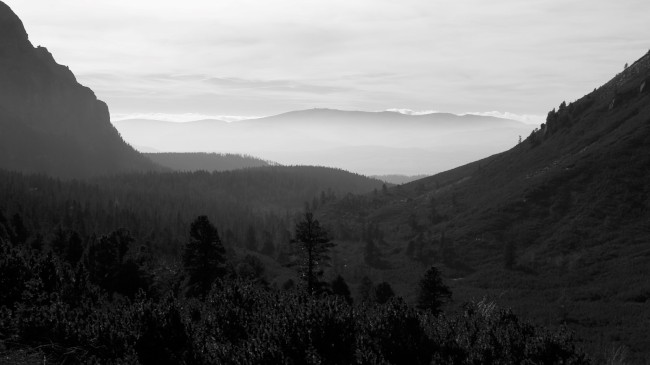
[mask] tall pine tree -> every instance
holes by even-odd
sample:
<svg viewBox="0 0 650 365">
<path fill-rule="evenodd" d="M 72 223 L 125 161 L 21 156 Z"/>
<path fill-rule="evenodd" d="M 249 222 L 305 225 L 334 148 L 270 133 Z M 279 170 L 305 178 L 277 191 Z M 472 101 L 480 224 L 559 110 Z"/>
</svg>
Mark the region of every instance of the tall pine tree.
<svg viewBox="0 0 650 365">
<path fill-rule="evenodd" d="M 191 223 L 190 232 L 190 238 L 185 247 L 183 258 L 183 263 L 184 269 L 187 275 L 187 295 L 192 296 L 203 296 L 209 291 L 214 281 L 219 278 L 224 276 L 226 271 L 225 266 L 225 250 L 222 244 L 215 226 L 208 220 L 207 216 L 200 216 Z"/>
<path fill-rule="evenodd" d="M 417 300 L 417 307 L 421 309 L 430 311 L 435 314 L 439 313 L 441 307 L 444 302 L 451 298 L 451 291 L 443 282 L 439 270 L 433 266 L 427 270 L 419 283 L 419 292 Z"/>
<path fill-rule="evenodd" d="M 298 244 L 300 248 L 300 260 L 298 269 L 301 279 L 305 282 L 307 293 L 311 295 L 319 293 L 322 289 L 324 283 L 320 280 L 323 275 L 323 267 L 329 259 L 328 252 L 334 245 L 330 240 L 326 231 L 320 225 L 311 212 L 306 212 L 303 219 L 296 224 L 294 243 Z"/>
</svg>

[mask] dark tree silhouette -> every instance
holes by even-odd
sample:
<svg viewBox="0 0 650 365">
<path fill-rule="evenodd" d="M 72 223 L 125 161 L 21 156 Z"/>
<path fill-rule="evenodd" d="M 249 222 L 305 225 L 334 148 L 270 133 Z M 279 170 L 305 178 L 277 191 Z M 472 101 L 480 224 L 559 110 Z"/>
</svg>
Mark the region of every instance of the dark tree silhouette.
<svg viewBox="0 0 650 365">
<path fill-rule="evenodd" d="M 395 296 L 395 294 L 390 284 L 386 282 L 382 282 L 375 287 L 374 294 L 374 298 L 377 303 L 382 304 L 388 302 L 391 298 Z"/>
<path fill-rule="evenodd" d="M 417 302 L 417 307 L 421 309 L 430 311 L 435 314 L 440 313 L 440 308 L 445 301 L 451 298 L 451 291 L 442 281 L 439 270 L 433 266 L 427 270 L 419 283 L 419 292 Z"/>
<path fill-rule="evenodd" d="M 201 296 L 206 294 L 210 290 L 211 286 L 216 279 L 221 277 L 226 273 L 225 264 L 225 250 L 218 235 L 216 227 L 209 222 L 207 216 L 200 216 L 191 223 L 190 232 L 190 239 L 186 245 L 183 257 L 183 266 L 188 276 L 187 289 L 187 294 L 191 296 Z"/>
<path fill-rule="evenodd" d="M 81 237 L 79 235 L 76 231 L 71 231 L 73 232 L 69 235 L 68 244 L 65 253 L 65 257 L 67 261 L 73 265 L 76 265 L 82 257 L 84 249 Z"/>
<path fill-rule="evenodd" d="M 315 294 L 322 289 L 323 284 L 320 280 L 323 274 L 323 267 L 329 259 L 328 252 L 334 245 L 330 240 L 326 231 L 320 225 L 311 212 L 305 212 L 304 219 L 296 224 L 295 233 L 295 243 L 300 244 L 300 255 L 301 257 L 298 269 L 301 279 L 305 282 L 307 292 L 311 295 Z"/>
<path fill-rule="evenodd" d="M 65 252 L 68 238 L 68 234 L 62 228 L 59 224 L 56 230 L 55 230 L 53 239 L 51 240 L 50 245 L 51 249 L 59 256 L 63 256 Z"/>
<path fill-rule="evenodd" d="M 236 269 L 237 276 L 242 279 L 266 285 L 267 283 L 264 277 L 265 273 L 265 267 L 262 261 L 256 256 L 248 254 L 237 264 Z"/>
<path fill-rule="evenodd" d="M 42 234 L 38 233 L 37 233 L 31 241 L 30 240 L 29 246 L 34 250 L 40 251 L 43 248 L 44 244 L 44 238 Z"/>
<path fill-rule="evenodd" d="M 361 281 L 358 287 L 358 293 L 359 297 L 362 302 L 368 302 L 372 300 L 372 296 L 374 287 L 372 280 L 367 276 L 364 276 L 361 280 Z"/>
<path fill-rule="evenodd" d="M 295 282 L 292 280 L 294 279 L 289 279 L 283 283 L 282 288 L 284 290 L 292 290 L 295 286 Z"/>
<path fill-rule="evenodd" d="M 16 213 L 12 216 L 11 220 L 11 224 L 13 229 L 13 236 L 11 237 L 14 244 L 18 244 L 23 245 L 26 241 L 29 234 L 27 229 L 25 226 L 21 215 Z"/>
<path fill-rule="evenodd" d="M 89 280 L 110 293 L 116 292 L 133 298 L 140 289 L 147 290 L 151 283 L 151 278 L 138 261 L 132 249 L 135 240 L 128 230 L 120 229 L 91 242 L 85 254 L 83 264 L 87 268 Z M 72 233 L 70 240 L 69 262 L 78 261 L 80 240 L 77 234 Z"/>
<path fill-rule="evenodd" d="M 92 239 L 84 256 L 84 264 L 88 271 L 90 281 L 111 293 L 114 289 L 114 282 L 115 274 L 121 264 L 123 256 L 122 251 L 124 253 L 133 239 L 127 232 L 120 232 L 116 231 L 109 234 L 98 239 Z"/>
<path fill-rule="evenodd" d="M 337 295 L 343 297 L 350 305 L 352 302 L 351 294 L 347 284 L 342 276 L 338 275 L 331 283 L 331 288 L 332 294 Z"/>
</svg>

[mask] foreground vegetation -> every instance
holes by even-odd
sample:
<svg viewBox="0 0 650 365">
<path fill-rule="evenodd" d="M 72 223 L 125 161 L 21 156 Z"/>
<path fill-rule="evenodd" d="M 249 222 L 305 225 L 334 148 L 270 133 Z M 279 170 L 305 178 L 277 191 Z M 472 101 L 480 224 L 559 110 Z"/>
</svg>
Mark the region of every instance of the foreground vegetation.
<svg viewBox="0 0 650 365">
<path fill-rule="evenodd" d="M 650 224 L 650 74 L 650 52 L 605 84 L 574 102 L 563 102 L 547 116 L 546 123 L 510 150 L 430 177 L 373 194 L 335 201 L 318 211 L 326 225 L 343 228 L 340 236 L 349 239 L 345 252 L 354 252 L 354 245 L 365 245 L 367 253 L 365 263 L 381 273 L 375 275 L 393 283 L 396 292 L 414 298 L 413 283 L 425 267 L 436 264 L 451 282 L 455 300 L 466 300 L 488 296 L 538 324 L 548 326 L 569 326 L 584 342 L 584 348 L 602 364 L 615 353 L 627 353 L 627 362 L 637 364 L 650 364 L 650 309 Z"/>
<path fill-rule="evenodd" d="M 414 309 L 397 297 L 382 304 L 370 301 L 351 305 L 344 297 L 332 294 L 308 295 L 304 288 L 281 290 L 268 287 L 260 270 L 241 270 L 241 264 L 222 262 L 218 267 L 215 280 L 207 293 L 189 292 L 197 264 L 191 260 L 172 277 L 160 278 L 146 255 L 124 230 L 100 238 L 78 255 L 72 240 L 39 246 L 22 241 L 15 222 L 2 216 L 0 220 L 0 278 L 3 290 L 0 294 L 0 343 L 4 360 L 22 362 L 86 363 L 197 364 L 230 363 L 340 364 L 345 363 L 380 364 L 480 364 L 484 363 L 587 364 L 585 356 L 575 347 L 567 331 L 550 332 L 525 323 L 511 313 L 486 302 L 467 304 L 462 313 L 453 316 L 435 315 L 433 311 Z M 219 238 L 199 232 L 213 232 L 203 217 L 193 222 L 191 236 L 185 248 L 187 252 L 198 249 L 197 242 L 204 238 L 216 244 Z"/>
</svg>

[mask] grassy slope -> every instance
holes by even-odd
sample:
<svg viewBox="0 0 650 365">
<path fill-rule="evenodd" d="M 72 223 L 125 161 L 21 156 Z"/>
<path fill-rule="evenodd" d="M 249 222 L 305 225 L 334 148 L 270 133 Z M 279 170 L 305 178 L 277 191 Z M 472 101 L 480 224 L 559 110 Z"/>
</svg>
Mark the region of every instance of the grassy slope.
<svg viewBox="0 0 650 365">
<path fill-rule="evenodd" d="M 647 88 L 639 93 L 641 84 L 650 77 L 650 61 L 648 55 L 604 86 L 567 107 L 548 131 L 539 133 L 508 151 L 440 174 L 389 190 L 387 194 L 367 199 L 373 202 L 353 211 L 325 211 L 326 219 L 336 221 L 340 217 L 351 222 L 363 220 L 378 223 L 385 235 L 385 244 L 380 247 L 392 268 L 388 270 L 363 269 L 376 279 L 392 281 L 398 292 L 408 298 L 414 298 L 416 280 L 430 263 L 443 266 L 458 302 L 488 295 L 545 324 L 568 324 L 589 341 L 585 346 L 595 352 L 621 344 L 631 348 L 633 360 L 647 359 L 650 341 L 645 334 L 649 325 L 650 271 L 650 96 Z M 416 262 L 404 254 L 409 241 L 415 240 L 416 234 L 409 223 L 415 219 L 422 231 L 425 243 L 425 262 Z M 362 244 L 349 242 L 339 246 L 340 254 L 351 260 L 362 251 Z M 512 269 L 504 269 L 504 248 L 509 243 L 515 247 L 515 262 Z M 447 247 L 453 246 L 453 258 L 442 260 L 440 238 L 443 231 Z M 441 222 L 432 225 L 429 216 L 432 197 L 438 214 L 448 217 Z M 360 274 L 349 272 L 348 276 L 354 281 Z"/>
</svg>

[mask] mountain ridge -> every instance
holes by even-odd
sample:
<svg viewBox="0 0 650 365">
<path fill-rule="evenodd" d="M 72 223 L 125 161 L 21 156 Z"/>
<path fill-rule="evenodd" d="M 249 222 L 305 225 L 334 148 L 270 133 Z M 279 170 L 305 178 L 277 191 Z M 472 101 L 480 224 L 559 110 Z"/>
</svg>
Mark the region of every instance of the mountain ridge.
<svg viewBox="0 0 650 365">
<path fill-rule="evenodd" d="M 4 3 L 0 2 L 1 35 L 0 42 L 0 141 L 5 147 L 0 158 L 0 167 L 27 172 L 45 173 L 60 177 L 84 177 L 130 171 L 139 171 L 160 169 L 124 142 L 115 128 L 110 124 L 108 106 L 97 98 L 91 89 L 79 84 L 70 68 L 56 63 L 51 53 L 44 47 L 33 47 L 19 17 Z"/>
<path fill-rule="evenodd" d="M 251 156 L 228 154 L 204 153 L 144 153 L 148 158 L 158 164 L 176 171 L 209 171 L 207 172 L 235 170 L 258 167 L 273 166 L 278 164 Z"/>
<path fill-rule="evenodd" d="M 310 164 L 341 167 L 346 170 L 369 174 L 428 174 L 448 169 L 506 149 L 515 144 L 520 136 L 528 135 L 533 127 L 521 122 L 499 118 L 469 115 L 461 116 L 445 113 L 417 116 L 388 112 L 341 111 L 330 109 L 312 109 L 291 112 L 269 117 L 245 120 L 230 123 L 207 120 L 181 123 L 134 120 L 120 120 L 113 123 L 127 140 L 137 146 L 146 146 L 160 151 L 173 152 L 210 152 L 254 155 L 286 165 L 299 165 Z M 368 146 L 380 146 L 376 150 L 364 155 L 349 154 L 345 152 L 355 148 L 368 150 Z M 411 153 L 416 149 L 424 152 L 417 154 Z M 408 168 L 400 161 L 408 161 Z M 392 165 L 386 161 L 396 161 Z"/>
</svg>

